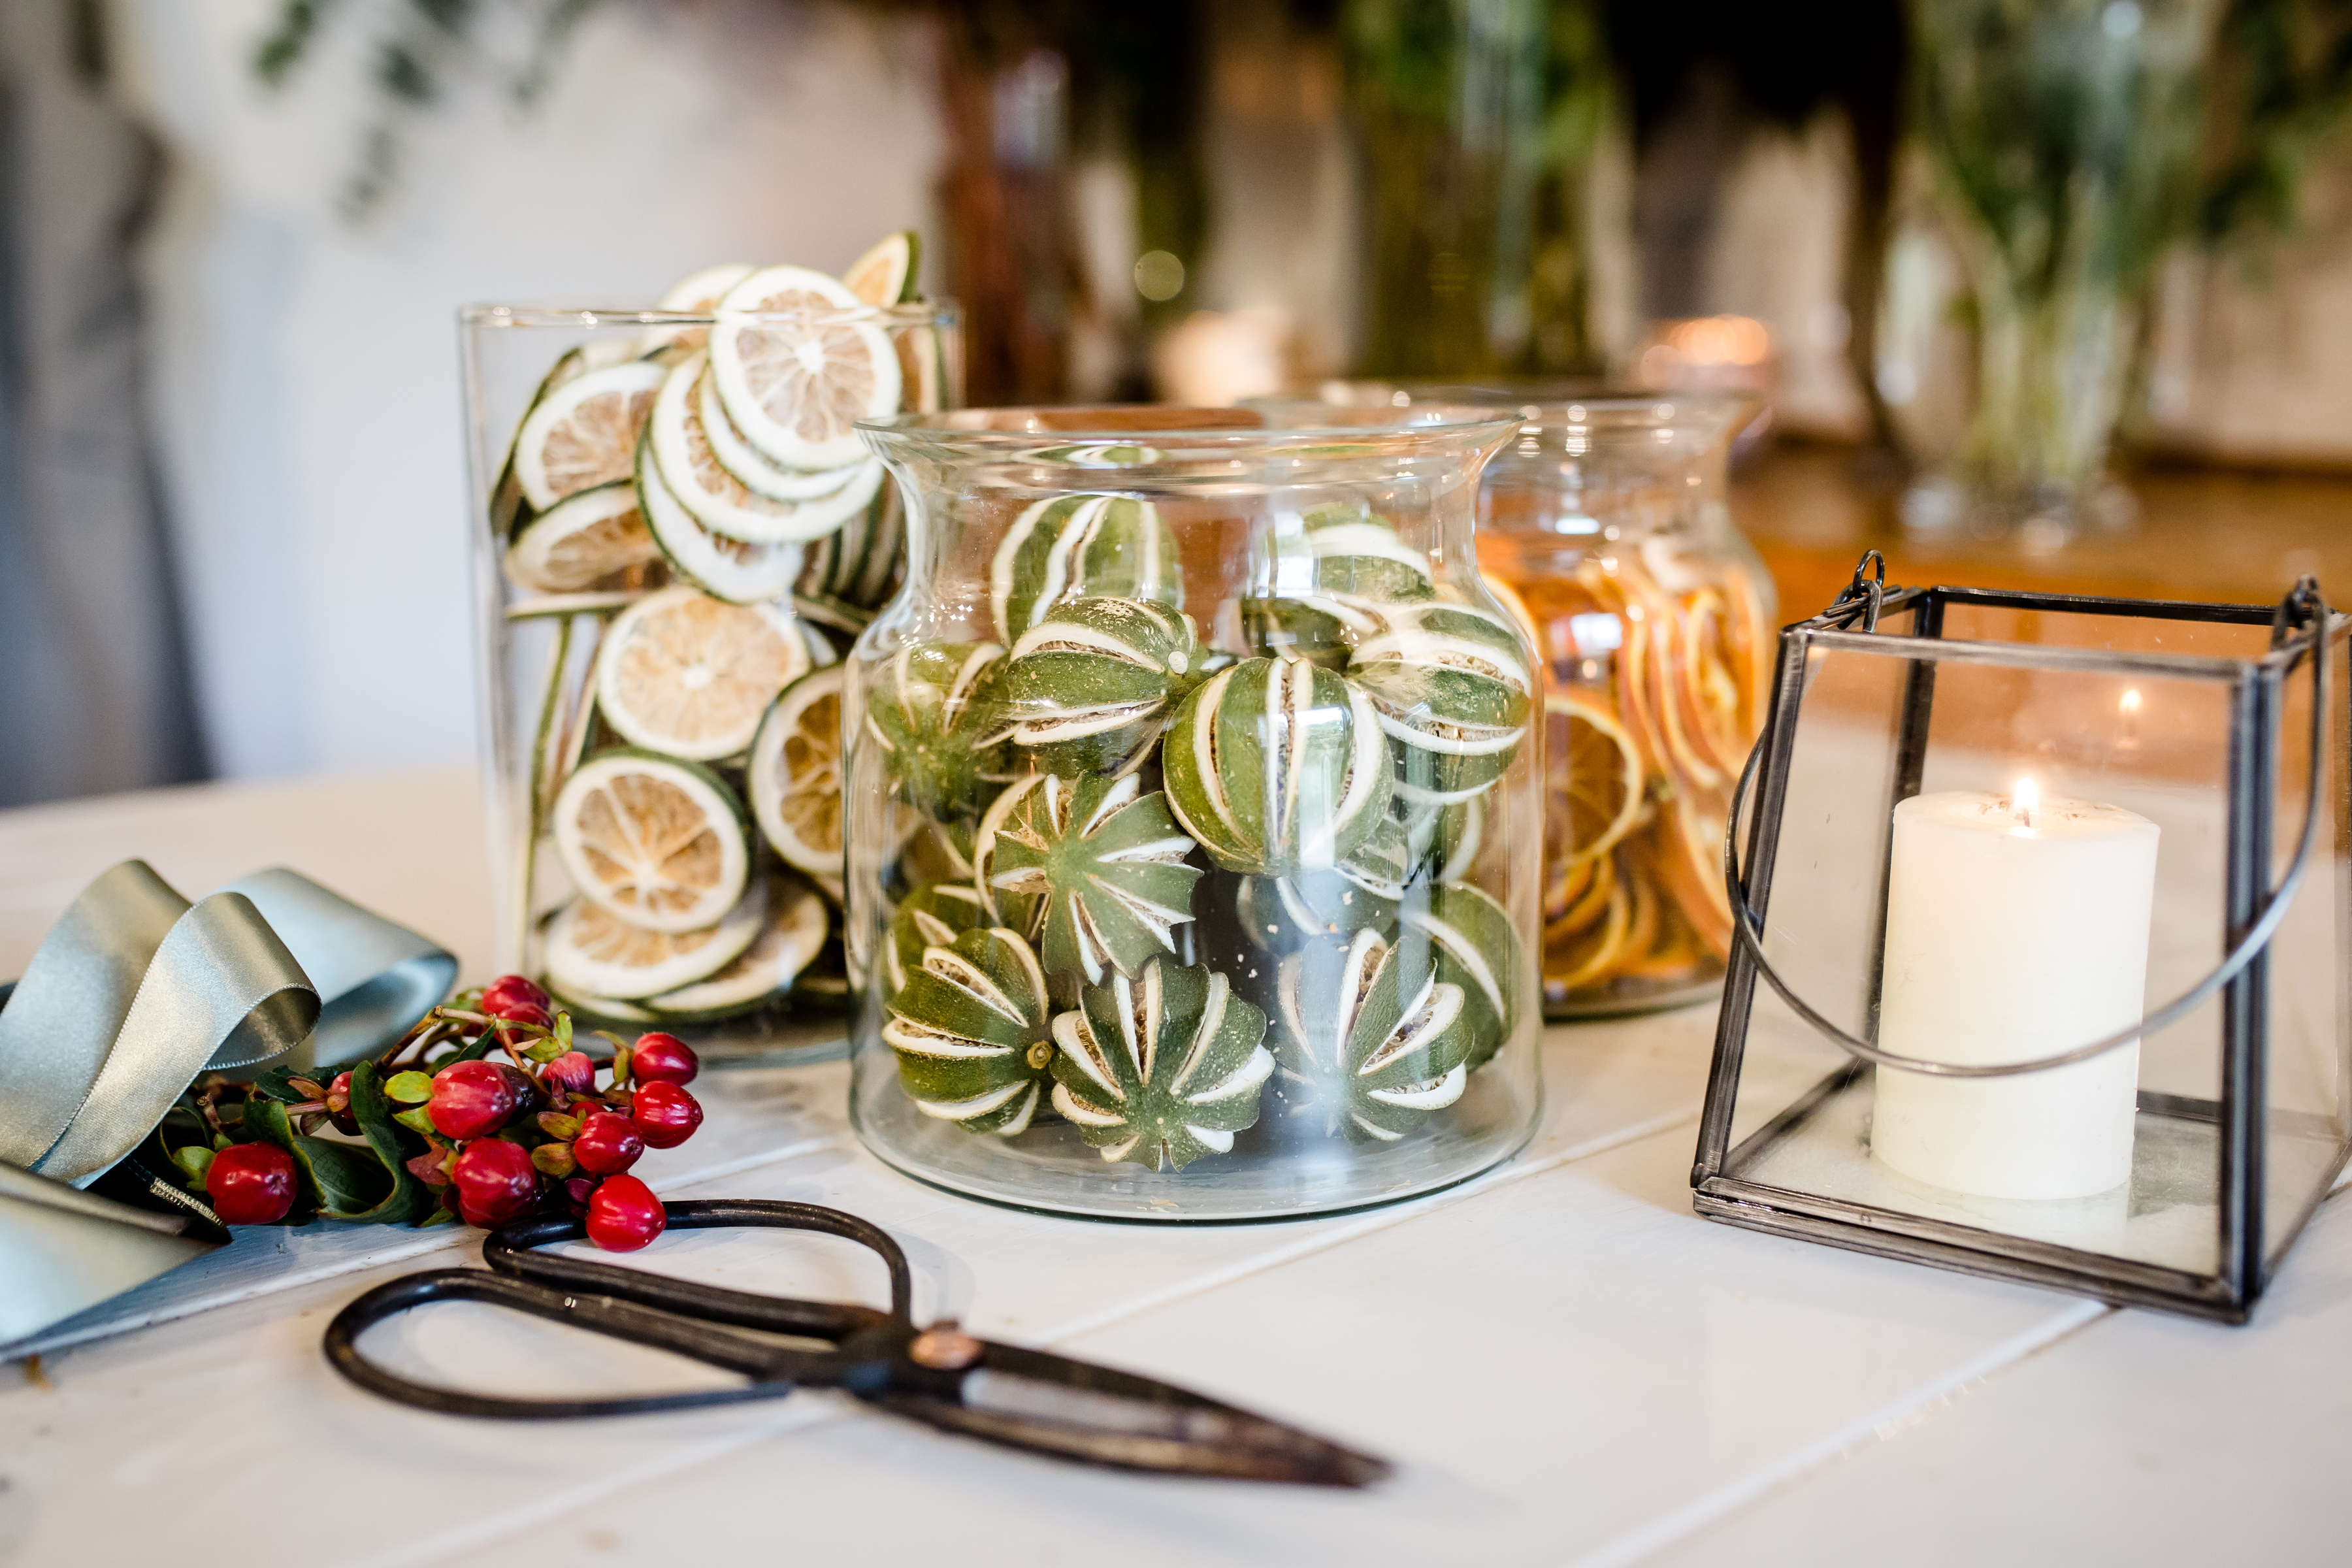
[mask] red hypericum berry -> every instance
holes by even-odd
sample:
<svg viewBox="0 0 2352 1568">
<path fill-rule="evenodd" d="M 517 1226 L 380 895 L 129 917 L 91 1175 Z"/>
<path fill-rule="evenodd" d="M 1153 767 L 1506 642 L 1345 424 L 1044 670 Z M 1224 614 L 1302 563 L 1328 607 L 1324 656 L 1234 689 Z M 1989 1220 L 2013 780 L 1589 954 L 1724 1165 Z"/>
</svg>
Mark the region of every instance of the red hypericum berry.
<svg viewBox="0 0 2352 1568">
<path fill-rule="evenodd" d="M 582 1094 L 592 1089 L 595 1072 L 594 1063 L 583 1053 L 574 1050 L 557 1057 L 541 1068 L 541 1081 L 551 1089 L 560 1089 L 570 1094 Z"/>
<path fill-rule="evenodd" d="M 213 1210 L 227 1225 L 273 1224 L 285 1217 L 292 1205 L 297 1188 L 293 1157 L 275 1143 L 251 1142 L 233 1145 L 217 1152 L 206 1172 L 206 1192 Z"/>
<path fill-rule="evenodd" d="M 452 1173 L 460 1215 L 468 1225 L 492 1229 L 531 1211 L 539 1199 L 539 1175 L 528 1152 L 516 1144 L 494 1138 L 470 1142 L 457 1156 Z"/>
<path fill-rule="evenodd" d="M 577 1175 L 563 1182 L 562 1187 L 566 1204 L 575 1219 L 584 1220 L 588 1203 L 600 1182 L 593 1176 Z"/>
<path fill-rule="evenodd" d="M 462 1142 L 488 1136 L 506 1124 L 518 1108 L 514 1088 L 497 1065 L 478 1059 L 454 1064 L 435 1074 L 427 1114 L 436 1129 L 446 1137 Z"/>
<path fill-rule="evenodd" d="M 644 1153 L 646 1142 L 630 1119 L 605 1110 L 588 1115 L 572 1142 L 572 1155 L 582 1170 L 599 1175 L 613 1175 L 627 1171 Z"/>
<path fill-rule="evenodd" d="M 332 1123 L 338 1131 L 352 1136 L 360 1135 L 362 1130 L 357 1119 L 350 1111 L 352 1075 L 348 1070 L 337 1075 L 327 1089 L 326 1103 Z"/>
<path fill-rule="evenodd" d="M 614 1175 L 603 1180 L 588 1201 L 585 1226 L 590 1238 L 604 1250 L 624 1251 L 640 1249 L 661 1234 L 667 1221 L 663 1205 L 641 1179 L 627 1175 Z"/>
<path fill-rule="evenodd" d="M 552 1026 L 551 999 L 541 987 L 519 973 L 500 976 L 484 988 L 480 1011 L 488 1016 L 520 1024 Z"/>
<path fill-rule="evenodd" d="M 631 1052 L 629 1068 L 632 1079 L 638 1086 L 654 1082 L 667 1082 L 682 1086 L 691 1081 L 698 1071 L 698 1058 L 689 1047 L 673 1036 L 660 1031 L 640 1036 Z"/>
<path fill-rule="evenodd" d="M 680 1145 L 691 1136 L 704 1118 L 700 1106 L 688 1091 L 676 1084 L 663 1081 L 644 1084 L 633 1096 L 630 1118 L 639 1136 L 649 1148 L 667 1149 Z"/>
</svg>

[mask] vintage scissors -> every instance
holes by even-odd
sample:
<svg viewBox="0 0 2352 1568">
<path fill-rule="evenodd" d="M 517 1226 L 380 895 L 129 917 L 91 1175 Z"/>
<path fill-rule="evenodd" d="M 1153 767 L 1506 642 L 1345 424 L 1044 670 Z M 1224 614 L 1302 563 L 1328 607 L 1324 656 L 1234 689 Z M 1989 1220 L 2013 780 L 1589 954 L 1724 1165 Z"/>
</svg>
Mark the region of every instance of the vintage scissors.
<svg viewBox="0 0 2352 1568">
<path fill-rule="evenodd" d="M 525 1220 L 499 1228 L 484 1244 L 486 1268 L 420 1272 L 377 1287 L 348 1304 L 328 1327 L 323 1346 L 332 1366 L 361 1387 L 407 1405 L 448 1414 L 515 1420 L 644 1413 L 783 1395 L 795 1388 L 830 1388 L 943 1429 L 1080 1461 L 1140 1470 L 1319 1485 L 1364 1486 L 1389 1474 L 1387 1462 L 1170 1384 L 1055 1354 L 979 1340 L 949 1321 L 919 1331 L 911 1319 L 911 1274 L 903 1252 L 884 1230 L 837 1209 L 784 1201 L 696 1201 L 667 1205 L 669 1229 L 750 1226 L 817 1231 L 858 1242 L 880 1256 L 889 1272 L 889 1310 L 726 1290 L 583 1258 L 546 1254 L 534 1249 L 584 1236 L 584 1226 L 562 1215 Z M 681 1354 L 749 1377 L 741 1386 L 610 1398 L 529 1398 L 481 1394 L 415 1382 L 365 1358 L 357 1344 L 366 1328 L 414 1307 L 454 1299 L 488 1303 Z"/>
</svg>

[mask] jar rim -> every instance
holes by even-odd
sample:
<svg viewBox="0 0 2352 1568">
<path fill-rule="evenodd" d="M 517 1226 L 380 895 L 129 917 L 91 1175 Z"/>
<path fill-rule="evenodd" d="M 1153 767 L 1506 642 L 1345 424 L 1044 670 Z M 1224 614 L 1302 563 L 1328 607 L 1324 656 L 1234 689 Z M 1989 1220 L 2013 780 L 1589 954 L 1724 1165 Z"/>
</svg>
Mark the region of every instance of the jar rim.
<svg viewBox="0 0 2352 1568">
<path fill-rule="evenodd" d="M 1498 446 L 1519 428 L 1519 418 L 1500 409 L 1429 405 L 1410 420 L 1341 421 L 1289 426 L 1270 425 L 1250 408 L 1190 408 L 1166 405 L 1099 405 L 978 408 L 933 413 L 908 413 L 856 421 L 871 449 L 888 457 L 926 451 L 948 458 L 1011 458 L 1032 464 L 1149 477 L 1194 469 L 1202 463 L 1255 456 L 1311 458 L 1331 447 L 1352 447 L 1354 456 L 1379 446 L 1419 453 L 1454 447 L 1470 454 Z"/>
<path fill-rule="evenodd" d="M 463 327 L 493 330 L 511 328 L 631 329 L 656 326 L 712 326 L 721 321 L 763 323 L 804 327 L 810 324 L 861 323 L 893 329 L 960 321 L 961 307 L 952 299 L 927 299 L 884 306 L 866 305 L 820 311 L 686 311 L 634 306 L 478 302 L 460 306 L 457 314 Z"/>
<path fill-rule="evenodd" d="M 1736 388 L 1645 389 L 1570 378 L 1499 378 L 1446 381 L 1334 378 L 1311 387 L 1245 400 L 1245 406 L 1286 417 L 1309 417 L 1330 407 L 1402 415 L 1432 402 L 1450 408 L 1509 410 L 1526 421 L 1545 426 L 1582 426 L 1630 430 L 1684 429 L 1725 439 L 1739 434 L 1767 407 L 1765 398 Z"/>
</svg>

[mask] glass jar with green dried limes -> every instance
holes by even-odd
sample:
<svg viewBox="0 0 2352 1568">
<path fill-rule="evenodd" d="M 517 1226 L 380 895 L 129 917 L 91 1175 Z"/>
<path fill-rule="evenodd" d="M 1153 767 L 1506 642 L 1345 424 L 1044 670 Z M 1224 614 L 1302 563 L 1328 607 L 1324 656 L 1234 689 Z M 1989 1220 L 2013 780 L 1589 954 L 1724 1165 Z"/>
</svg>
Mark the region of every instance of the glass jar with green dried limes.
<svg viewBox="0 0 2352 1568">
<path fill-rule="evenodd" d="M 859 427 L 907 498 L 908 587 L 864 632 L 848 658 L 845 695 L 849 976 L 856 992 L 853 1116 L 880 1157 L 938 1185 L 1035 1209 L 1141 1219 L 1228 1219 L 1328 1211 L 1399 1198 L 1458 1181 L 1523 1146 L 1539 1109 L 1540 694 L 1525 634 L 1479 578 L 1472 534 L 1480 469 L 1517 425 L 1476 410 L 1276 431 L 1234 409 L 1005 409 L 865 421 Z"/>
</svg>

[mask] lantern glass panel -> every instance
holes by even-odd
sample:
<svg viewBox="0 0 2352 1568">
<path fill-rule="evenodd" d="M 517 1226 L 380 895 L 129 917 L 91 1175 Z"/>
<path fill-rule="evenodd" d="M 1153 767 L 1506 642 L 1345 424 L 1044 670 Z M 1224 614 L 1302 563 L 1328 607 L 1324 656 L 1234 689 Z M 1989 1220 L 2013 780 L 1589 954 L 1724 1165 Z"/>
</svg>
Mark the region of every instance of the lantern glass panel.
<svg viewBox="0 0 2352 1568">
<path fill-rule="evenodd" d="M 2329 771 L 2321 794 L 2323 816 L 2305 881 L 2263 960 L 2261 983 L 2268 1046 L 2263 1068 L 2263 1250 L 2265 1276 L 2275 1266 L 2313 1206 L 2324 1196 L 2352 1135 L 2352 1003 L 2338 975 L 2352 931 L 2352 797 L 2346 790 L 2347 758 L 2352 758 L 2352 642 L 2338 640 L 2330 647 L 2330 710 L 2321 763 Z M 2285 683 L 2271 837 L 2271 881 L 2274 887 L 2286 873 L 2301 834 L 2310 754 L 2310 715 L 2315 686 L 2307 661 Z"/>
</svg>

